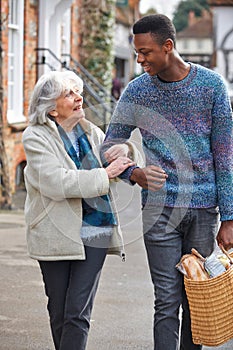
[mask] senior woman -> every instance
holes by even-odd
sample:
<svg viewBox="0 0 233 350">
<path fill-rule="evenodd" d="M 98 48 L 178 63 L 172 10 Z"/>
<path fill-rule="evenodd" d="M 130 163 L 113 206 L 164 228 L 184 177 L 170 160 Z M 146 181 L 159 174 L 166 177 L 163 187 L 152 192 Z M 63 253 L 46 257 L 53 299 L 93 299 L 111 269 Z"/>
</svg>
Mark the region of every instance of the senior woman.
<svg viewBox="0 0 233 350">
<path fill-rule="evenodd" d="M 119 157 L 105 168 L 101 167 L 98 149 L 104 138 L 103 132 L 97 127 L 85 119 L 82 94 L 83 82 L 74 72 L 68 71 L 60 72 L 54 71 L 43 75 L 37 82 L 33 91 L 29 108 L 29 117 L 30 123 L 23 134 L 23 143 L 26 154 L 27 164 L 25 171 L 25 181 L 27 193 L 25 205 L 25 215 L 27 227 L 27 241 L 29 254 L 31 258 L 38 260 L 42 274 L 45 287 L 45 292 L 48 298 L 48 309 L 53 340 L 56 350 L 85 350 L 90 324 L 90 317 L 102 267 L 107 253 L 112 253 L 123 256 L 123 246 L 116 216 L 113 209 L 109 193 L 110 189 L 110 181 L 134 163 L 126 156 L 129 148 L 124 145 L 119 145 L 111 152 Z"/>
</svg>

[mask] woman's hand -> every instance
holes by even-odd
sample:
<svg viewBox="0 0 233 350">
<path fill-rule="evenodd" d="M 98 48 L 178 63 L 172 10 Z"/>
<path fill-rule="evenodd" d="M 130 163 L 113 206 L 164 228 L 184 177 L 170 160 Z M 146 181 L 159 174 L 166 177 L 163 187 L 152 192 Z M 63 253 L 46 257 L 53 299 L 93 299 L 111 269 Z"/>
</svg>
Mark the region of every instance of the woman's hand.
<svg viewBox="0 0 233 350">
<path fill-rule="evenodd" d="M 104 154 L 104 156 L 107 162 L 110 163 L 115 160 L 119 157 L 128 157 L 129 149 L 128 145 L 126 144 L 118 144 L 111 146 Z"/>
<path fill-rule="evenodd" d="M 119 175 L 129 167 L 135 165 L 135 162 L 134 162 L 130 159 L 127 157 L 118 157 L 118 158 L 112 161 L 110 165 L 105 168 L 106 171 L 110 180 L 118 176 Z"/>
</svg>

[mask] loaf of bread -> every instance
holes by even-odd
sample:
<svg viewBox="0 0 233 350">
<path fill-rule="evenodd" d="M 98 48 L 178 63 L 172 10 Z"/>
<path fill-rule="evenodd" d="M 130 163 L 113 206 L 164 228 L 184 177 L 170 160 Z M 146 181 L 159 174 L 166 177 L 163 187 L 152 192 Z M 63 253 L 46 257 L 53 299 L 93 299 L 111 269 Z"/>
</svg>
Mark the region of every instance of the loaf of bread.
<svg viewBox="0 0 233 350">
<path fill-rule="evenodd" d="M 219 246 L 223 252 L 220 254 L 215 251 L 209 256 L 205 258 L 194 248 L 191 249 L 191 254 L 184 254 L 180 261 L 175 267 L 188 278 L 198 281 L 203 281 L 216 276 L 224 272 L 228 269 L 233 265 L 233 260 L 229 253 L 225 250 L 223 246 Z"/>
<path fill-rule="evenodd" d="M 191 279 L 194 280 L 201 281 L 206 280 L 210 278 L 204 267 L 204 263 L 201 259 L 196 256 L 192 254 L 187 254 L 182 257 L 180 262 L 182 265 L 182 266 L 186 273 L 186 277 Z"/>
</svg>

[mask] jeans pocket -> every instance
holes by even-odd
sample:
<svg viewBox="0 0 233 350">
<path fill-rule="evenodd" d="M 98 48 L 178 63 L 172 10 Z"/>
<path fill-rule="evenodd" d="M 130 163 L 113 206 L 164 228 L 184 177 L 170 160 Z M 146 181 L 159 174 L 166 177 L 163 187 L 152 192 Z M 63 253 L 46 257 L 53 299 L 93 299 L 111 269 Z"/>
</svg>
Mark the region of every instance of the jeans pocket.
<svg viewBox="0 0 233 350">
<path fill-rule="evenodd" d="M 206 212 L 210 214 L 213 214 L 218 215 L 219 213 L 219 207 L 212 207 L 210 208 L 206 208 Z"/>
</svg>

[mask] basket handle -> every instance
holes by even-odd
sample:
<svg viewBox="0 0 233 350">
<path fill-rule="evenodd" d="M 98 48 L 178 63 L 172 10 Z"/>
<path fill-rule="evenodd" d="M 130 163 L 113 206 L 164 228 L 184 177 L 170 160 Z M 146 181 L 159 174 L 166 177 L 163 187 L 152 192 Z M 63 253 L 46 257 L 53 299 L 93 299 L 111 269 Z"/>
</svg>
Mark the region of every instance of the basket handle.
<svg viewBox="0 0 233 350">
<path fill-rule="evenodd" d="M 192 248 L 191 251 L 191 253 L 199 258 L 203 261 L 207 260 L 194 248 Z"/>
<path fill-rule="evenodd" d="M 222 251 L 228 258 L 229 259 L 231 264 L 233 264 L 233 260 L 229 253 L 228 252 L 223 246 L 220 242 L 219 245 L 219 246 Z"/>
</svg>

